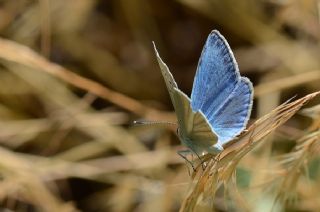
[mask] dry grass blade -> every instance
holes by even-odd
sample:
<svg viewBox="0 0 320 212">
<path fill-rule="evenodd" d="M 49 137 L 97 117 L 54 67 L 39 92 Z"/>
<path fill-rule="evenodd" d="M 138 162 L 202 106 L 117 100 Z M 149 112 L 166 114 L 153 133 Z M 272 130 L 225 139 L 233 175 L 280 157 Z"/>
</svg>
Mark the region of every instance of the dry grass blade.
<svg viewBox="0 0 320 212">
<path fill-rule="evenodd" d="M 4 198 L 9 193 L 12 198 L 18 201 L 25 201 L 38 207 L 42 211 L 64 211 L 66 212 L 77 211 L 73 205 L 69 203 L 64 203 L 53 194 L 48 188 L 41 178 L 38 172 L 35 171 L 33 164 L 26 160 L 22 157 L 10 151 L 0 147 L 1 158 L 2 157 L 0 165 L 1 167 L 3 180 L 1 181 L 0 198 Z M 6 186 L 10 186 L 11 184 L 10 192 L 7 192 L 9 188 Z"/>
<path fill-rule="evenodd" d="M 319 129 L 320 129 L 320 105 L 317 105 L 310 108 L 307 108 L 301 111 L 301 114 L 307 116 L 311 118 L 313 122 L 312 123 L 310 127 L 309 126 L 309 131 L 313 131 Z"/>
<path fill-rule="evenodd" d="M 211 198 L 211 205 L 213 205 L 215 193 L 222 183 L 228 184 L 234 172 L 237 165 L 244 156 L 253 149 L 256 145 L 261 143 L 262 139 L 291 117 L 304 105 L 311 99 L 320 94 L 320 92 L 315 92 L 290 103 L 285 103 L 279 106 L 268 114 L 259 119 L 253 124 L 233 142 L 219 155 L 209 160 L 206 169 L 203 174 L 199 177 L 197 182 L 190 192 L 190 193 L 184 201 L 180 210 L 181 211 L 194 211 L 199 201 L 203 201 L 204 195 Z M 214 210 L 213 206 L 212 210 Z"/>
<path fill-rule="evenodd" d="M 294 200 L 295 194 L 294 196 L 299 180 L 303 174 L 306 174 L 306 166 L 315 155 L 319 153 L 320 147 L 320 131 L 315 131 L 315 132 L 308 134 L 297 141 L 297 145 L 294 151 L 286 155 L 279 163 L 280 165 L 283 164 L 285 173 L 282 176 L 281 180 L 276 188 L 277 188 L 276 195 L 276 200 L 286 204 L 294 201 L 287 201 L 290 200 Z"/>
<path fill-rule="evenodd" d="M 291 88 L 295 86 L 299 86 L 299 85 L 317 81 L 320 79 L 320 71 L 318 70 L 313 70 L 315 71 L 311 71 L 303 73 L 290 76 L 262 84 L 256 86 L 255 89 L 255 97 L 259 97 L 276 91 L 279 91 Z"/>
<path fill-rule="evenodd" d="M 109 101 L 133 113 L 143 117 L 161 120 L 173 120 L 172 114 L 158 111 L 152 108 L 148 107 L 133 99 L 129 97 L 111 90 L 96 82 L 78 75 L 67 69 L 57 64 L 51 62 L 46 59 L 29 48 L 11 41 L 0 38 L 0 58 L 12 62 L 23 65 L 38 71 L 42 71 L 50 74 L 72 85 L 85 90 L 93 94 Z"/>
</svg>

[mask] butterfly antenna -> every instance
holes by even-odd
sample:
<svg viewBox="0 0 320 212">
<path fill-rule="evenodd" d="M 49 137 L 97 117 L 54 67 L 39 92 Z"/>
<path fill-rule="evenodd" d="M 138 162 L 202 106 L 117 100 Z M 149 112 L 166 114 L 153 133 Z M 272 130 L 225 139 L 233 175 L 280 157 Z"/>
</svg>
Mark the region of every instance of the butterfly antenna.
<svg viewBox="0 0 320 212">
<path fill-rule="evenodd" d="M 177 125 L 177 123 L 165 121 L 139 121 L 137 120 L 132 123 L 135 125 L 166 125 L 164 126 L 173 125 Z"/>
</svg>

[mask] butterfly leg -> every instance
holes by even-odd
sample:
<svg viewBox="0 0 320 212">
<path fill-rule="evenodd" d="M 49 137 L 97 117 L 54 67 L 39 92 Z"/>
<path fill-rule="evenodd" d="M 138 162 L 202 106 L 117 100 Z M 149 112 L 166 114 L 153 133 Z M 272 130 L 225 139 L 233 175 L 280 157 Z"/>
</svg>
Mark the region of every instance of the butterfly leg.
<svg viewBox="0 0 320 212">
<path fill-rule="evenodd" d="M 203 171 L 204 171 L 206 167 L 204 162 L 203 162 L 201 158 L 197 153 L 198 152 L 193 151 L 198 158 L 201 164 Z"/>
<path fill-rule="evenodd" d="M 187 149 L 184 150 L 180 150 L 176 152 L 180 155 L 178 156 L 180 156 L 187 162 L 190 164 L 194 172 L 196 171 L 196 170 L 193 164 L 186 156 L 186 155 L 194 153 Z"/>
<path fill-rule="evenodd" d="M 188 153 L 193 155 L 194 153 L 196 155 L 199 160 L 201 164 L 202 170 L 204 171 L 206 167 L 204 162 L 202 160 L 200 156 L 197 152 L 192 149 L 188 150 L 185 150 L 185 152 L 189 152 Z M 197 168 L 196 169 L 192 166 L 192 167 L 195 171 Z"/>
</svg>

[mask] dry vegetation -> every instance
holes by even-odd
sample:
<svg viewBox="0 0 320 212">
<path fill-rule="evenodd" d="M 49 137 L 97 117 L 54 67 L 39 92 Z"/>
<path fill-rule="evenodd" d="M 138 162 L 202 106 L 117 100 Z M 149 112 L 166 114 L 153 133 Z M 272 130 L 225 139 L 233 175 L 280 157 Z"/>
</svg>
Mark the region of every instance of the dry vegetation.
<svg viewBox="0 0 320 212">
<path fill-rule="evenodd" d="M 320 0 L 277 1 L 273 0 L 256 1 L 252 0 L 235 1 L 229 0 L 167 0 L 161 1 L 131 0 L 0 0 L 0 209 L 4 211 L 186 211 L 320 211 L 320 98 L 317 93 L 320 89 Z M 175 129 L 150 126 L 132 126 L 132 121 L 138 119 L 176 121 L 152 47 L 151 41 L 155 41 L 164 60 L 169 66 L 181 89 L 190 94 L 198 58 L 207 35 L 213 29 L 217 29 L 228 39 L 238 61 L 242 75 L 250 77 L 255 86 L 255 97 L 252 118 L 247 129 L 216 158 L 207 155 L 202 158 L 207 162 L 205 171 L 200 167 L 193 173 L 183 159 L 177 156 L 176 151 L 182 148 L 175 134 Z M 309 101 L 308 108 L 298 112 Z"/>
</svg>

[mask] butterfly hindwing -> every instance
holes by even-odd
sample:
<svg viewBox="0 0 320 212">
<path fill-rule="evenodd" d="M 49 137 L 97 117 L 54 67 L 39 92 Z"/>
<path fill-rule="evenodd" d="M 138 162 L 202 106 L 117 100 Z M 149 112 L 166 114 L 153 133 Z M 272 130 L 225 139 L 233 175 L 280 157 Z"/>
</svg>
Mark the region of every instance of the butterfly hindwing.
<svg viewBox="0 0 320 212">
<path fill-rule="evenodd" d="M 182 142 L 192 150 L 198 154 L 206 151 L 208 152 L 212 146 L 216 144 L 218 140 L 218 136 L 214 132 L 204 115 L 200 111 L 194 112 L 191 107 L 190 103 L 190 99 L 181 91 L 179 89 L 175 89 L 173 94 L 177 108 L 176 113 L 178 118 L 179 126 L 179 136 L 182 140 Z"/>
<path fill-rule="evenodd" d="M 248 111 L 251 111 L 252 103 L 252 98 L 253 94 L 252 89 L 252 85 L 247 78 L 242 78 L 237 84 L 235 89 L 223 103 L 219 109 L 210 117 L 207 119 L 211 120 L 211 124 L 214 128 L 215 132 L 219 135 L 219 143 L 222 145 L 231 140 L 242 131 L 245 127 L 249 118 Z"/>
</svg>

